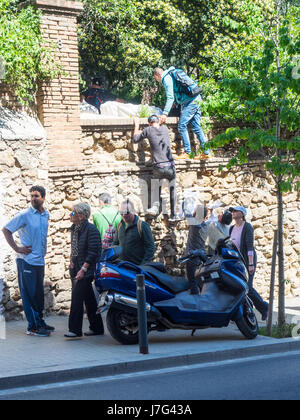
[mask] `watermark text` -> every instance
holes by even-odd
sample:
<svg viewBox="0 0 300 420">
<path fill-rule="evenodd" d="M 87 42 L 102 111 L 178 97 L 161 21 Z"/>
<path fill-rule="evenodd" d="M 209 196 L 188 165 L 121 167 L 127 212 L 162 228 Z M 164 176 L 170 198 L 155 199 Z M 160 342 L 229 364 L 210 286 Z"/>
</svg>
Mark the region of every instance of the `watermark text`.
<svg viewBox="0 0 300 420">
<path fill-rule="evenodd" d="M 6 64 L 4 58 L 0 56 L 0 81 L 4 80 L 6 75 Z"/>
</svg>

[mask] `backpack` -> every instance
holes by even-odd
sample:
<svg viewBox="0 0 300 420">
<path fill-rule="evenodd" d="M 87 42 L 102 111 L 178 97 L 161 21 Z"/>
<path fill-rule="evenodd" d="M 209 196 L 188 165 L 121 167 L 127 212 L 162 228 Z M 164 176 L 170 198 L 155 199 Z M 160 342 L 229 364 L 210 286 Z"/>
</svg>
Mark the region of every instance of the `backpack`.
<svg viewBox="0 0 300 420">
<path fill-rule="evenodd" d="M 109 225 L 103 237 L 102 242 L 102 249 L 107 249 L 111 247 L 113 243 L 116 230 L 113 224 L 118 214 L 118 212 L 117 212 L 112 222 L 110 223 L 103 213 L 100 213 L 105 219 Z"/>
<path fill-rule="evenodd" d="M 137 224 L 138 232 L 141 239 L 142 239 L 143 234 L 142 229 L 142 221 L 139 219 L 138 218 Z M 117 227 L 117 231 L 118 233 L 122 225 L 122 223 L 121 221 Z"/>
<path fill-rule="evenodd" d="M 103 89 L 90 88 L 85 94 L 85 99 L 88 104 L 95 106 L 98 110 L 100 112 L 101 105 L 108 101 L 114 101 L 117 97 L 111 93 L 106 91 Z"/>
<path fill-rule="evenodd" d="M 194 97 L 198 96 L 201 92 L 201 88 L 199 86 L 196 81 L 189 77 L 183 70 L 179 69 L 174 69 L 176 70 L 171 70 L 169 73 L 172 77 L 179 87 L 179 93 L 183 93 L 190 97 Z"/>
<path fill-rule="evenodd" d="M 85 97 L 85 99 L 87 103 L 97 108 L 100 113 L 100 108 L 103 102 L 100 97 L 100 91 L 99 89 L 91 88 L 86 92 Z"/>
</svg>

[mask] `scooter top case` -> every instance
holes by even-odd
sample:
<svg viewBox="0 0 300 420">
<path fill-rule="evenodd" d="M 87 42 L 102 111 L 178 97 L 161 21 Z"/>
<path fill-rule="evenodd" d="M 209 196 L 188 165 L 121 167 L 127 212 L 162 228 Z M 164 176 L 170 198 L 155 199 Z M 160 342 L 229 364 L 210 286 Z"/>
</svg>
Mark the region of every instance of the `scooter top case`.
<svg viewBox="0 0 300 420">
<path fill-rule="evenodd" d="M 249 275 L 243 260 L 239 252 L 232 249 L 222 248 L 220 253 L 221 255 L 217 254 L 211 257 L 196 270 L 195 277 L 199 282 L 206 283 L 213 281 L 217 283 L 220 289 L 232 294 L 236 295 L 249 289 L 248 288 L 247 284 L 249 280 Z"/>
</svg>

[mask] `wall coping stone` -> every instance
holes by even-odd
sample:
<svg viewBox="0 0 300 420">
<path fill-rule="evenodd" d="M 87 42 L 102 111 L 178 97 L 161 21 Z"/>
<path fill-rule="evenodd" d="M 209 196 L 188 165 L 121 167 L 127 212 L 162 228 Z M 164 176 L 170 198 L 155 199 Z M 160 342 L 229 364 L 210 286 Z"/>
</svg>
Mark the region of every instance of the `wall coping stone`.
<svg viewBox="0 0 300 420">
<path fill-rule="evenodd" d="M 116 130 L 121 129 L 125 130 L 129 128 L 132 129 L 134 125 L 133 118 L 114 117 L 114 118 L 101 117 L 95 118 L 85 118 L 81 116 L 81 120 L 80 123 L 83 130 L 92 128 L 104 130 L 109 130 L 115 128 Z M 172 118 L 167 118 L 167 125 L 172 126 L 177 125 L 179 118 L 175 117 L 170 117 Z M 140 118 L 140 126 L 148 126 L 148 118 Z"/>
<path fill-rule="evenodd" d="M 28 5 L 32 5 L 44 11 L 51 11 L 51 13 L 55 12 L 61 14 L 66 14 L 74 16 L 79 16 L 84 9 L 83 3 L 79 1 L 65 0 L 28 0 L 20 5 L 20 7 L 27 7 Z"/>
</svg>

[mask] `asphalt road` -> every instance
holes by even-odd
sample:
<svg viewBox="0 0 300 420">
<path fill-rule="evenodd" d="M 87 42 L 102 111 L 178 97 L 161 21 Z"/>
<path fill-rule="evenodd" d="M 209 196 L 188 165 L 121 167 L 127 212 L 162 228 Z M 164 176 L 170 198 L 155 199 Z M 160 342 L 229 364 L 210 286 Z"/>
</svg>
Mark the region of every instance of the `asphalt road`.
<svg viewBox="0 0 300 420">
<path fill-rule="evenodd" d="M 133 407 L 133 401 L 144 400 L 152 400 L 159 406 L 159 401 L 196 400 L 300 400 L 300 351 L 280 354 L 221 362 L 179 367 L 139 373 L 119 375 L 112 377 L 89 379 L 66 383 L 53 384 L 5 391 L 0 391 L 0 400 L 106 400 L 113 401 L 123 400 L 130 401 Z M 107 403 L 102 410 L 108 410 L 107 406 L 117 407 Z M 136 419 L 141 415 L 136 412 Z M 146 412 L 150 416 L 150 410 Z"/>
</svg>

